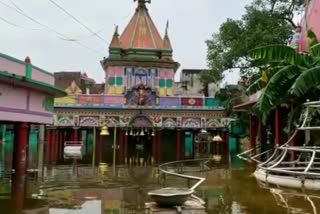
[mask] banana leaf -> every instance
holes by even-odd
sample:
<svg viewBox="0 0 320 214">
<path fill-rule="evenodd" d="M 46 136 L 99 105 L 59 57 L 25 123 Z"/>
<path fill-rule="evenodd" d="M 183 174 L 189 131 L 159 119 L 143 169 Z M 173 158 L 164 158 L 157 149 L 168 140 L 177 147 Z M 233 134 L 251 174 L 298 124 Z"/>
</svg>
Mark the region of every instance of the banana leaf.
<svg viewBox="0 0 320 214">
<path fill-rule="evenodd" d="M 302 57 L 303 58 L 300 54 L 296 52 L 296 50 L 288 46 L 284 45 L 267 45 L 269 46 L 260 47 L 252 50 L 250 53 L 251 58 L 255 59 L 256 60 L 261 60 L 267 62 L 286 62 L 287 64 L 294 65 L 298 65 L 303 61 Z"/>
<path fill-rule="evenodd" d="M 299 97 L 303 96 L 308 93 L 311 89 L 318 88 L 320 85 L 320 66 L 307 70 L 305 70 L 296 80 L 291 89 L 291 93 L 296 96 Z"/>
<path fill-rule="evenodd" d="M 246 90 L 246 93 L 249 95 L 251 95 L 257 92 L 265 87 L 266 85 L 262 80 L 262 78 L 260 78 L 258 79 L 251 84 Z"/>
<path fill-rule="evenodd" d="M 272 77 L 267 85 L 264 90 L 256 106 L 259 112 L 263 114 L 267 114 L 275 107 L 280 104 L 285 102 L 290 96 L 289 90 L 295 82 L 296 78 L 300 75 L 302 71 L 300 67 L 292 65 L 289 65 L 284 67 L 280 70 Z"/>
</svg>

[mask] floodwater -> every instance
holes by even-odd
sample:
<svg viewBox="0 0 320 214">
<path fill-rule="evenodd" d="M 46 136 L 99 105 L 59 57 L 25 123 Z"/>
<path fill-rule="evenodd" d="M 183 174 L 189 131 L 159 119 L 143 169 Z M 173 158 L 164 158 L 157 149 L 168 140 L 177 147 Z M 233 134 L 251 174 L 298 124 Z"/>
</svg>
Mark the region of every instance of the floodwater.
<svg viewBox="0 0 320 214">
<path fill-rule="evenodd" d="M 152 201 L 147 195 L 148 191 L 158 188 L 165 183 L 160 178 L 156 167 L 140 166 L 120 166 L 114 171 L 112 167 L 102 167 L 94 169 L 89 165 L 53 165 L 44 167 L 43 177 L 36 172 L 29 172 L 27 176 L 19 175 L 10 176 L 8 172 L 2 171 L 0 181 L 0 214 L 14 213 L 37 214 L 124 214 L 145 213 L 145 203 Z M 211 171 L 196 174 L 207 178 L 206 182 L 200 186 L 196 194 L 206 202 L 206 212 L 214 214 L 268 214 L 297 213 L 320 214 L 320 193 L 304 193 L 299 191 L 282 189 L 275 187 L 267 187 L 257 183 L 258 182 L 251 176 L 253 168 L 236 160 L 236 164 L 230 163 L 224 166 L 216 164 Z M 165 184 L 167 186 L 188 187 L 188 181 L 179 178 L 167 177 Z M 3 160 L 0 165 L 4 164 Z"/>
</svg>

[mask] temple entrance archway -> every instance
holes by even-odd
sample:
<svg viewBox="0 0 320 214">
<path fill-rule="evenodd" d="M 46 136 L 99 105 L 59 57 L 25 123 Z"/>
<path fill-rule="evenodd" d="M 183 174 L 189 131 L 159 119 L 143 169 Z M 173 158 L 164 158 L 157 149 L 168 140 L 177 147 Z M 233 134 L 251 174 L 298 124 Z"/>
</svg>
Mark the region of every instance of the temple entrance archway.
<svg viewBox="0 0 320 214">
<path fill-rule="evenodd" d="M 128 144 L 127 155 L 126 160 L 128 164 L 137 165 L 149 165 L 152 163 L 153 147 L 153 141 L 154 133 L 153 124 L 149 117 L 144 115 L 140 114 L 132 118 L 129 124 L 128 137 Z"/>
</svg>

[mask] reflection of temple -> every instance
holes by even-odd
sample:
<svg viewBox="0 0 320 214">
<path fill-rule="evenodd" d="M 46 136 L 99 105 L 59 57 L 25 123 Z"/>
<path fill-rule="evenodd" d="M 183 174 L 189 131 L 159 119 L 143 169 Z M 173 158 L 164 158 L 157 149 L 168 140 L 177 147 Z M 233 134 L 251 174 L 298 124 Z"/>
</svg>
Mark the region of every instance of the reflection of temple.
<svg viewBox="0 0 320 214">
<path fill-rule="evenodd" d="M 117 127 L 118 161 L 122 163 L 136 160 L 141 158 L 145 160 L 168 161 L 186 158 L 193 158 L 198 151 L 194 143 L 198 141 L 198 135 L 201 129 L 207 129 L 211 135 L 220 135 L 223 141 L 228 142 L 227 135 L 220 119 L 224 116 L 224 112 L 218 100 L 213 97 L 193 96 L 180 97 L 175 95 L 175 88 L 174 77 L 179 65 L 173 58 L 173 52 L 167 28 L 164 37 L 161 37 L 149 14 L 145 1 L 139 0 L 138 6 L 133 17 L 121 35 L 118 34 L 118 26 L 115 31 L 109 49 L 109 57 L 102 60 L 101 64 L 105 72 L 105 80 L 104 93 L 98 90 L 93 90 L 92 79 L 80 77 L 81 81 L 74 81 L 68 87 L 64 86 L 69 96 L 55 100 L 55 126 L 47 129 L 48 149 L 54 152 L 49 152 L 49 161 L 55 161 L 59 155 L 56 151 L 60 152 L 64 141 L 83 141 L 86 145 L 87 154 L 92 154 L 93 127 L 100 127 L 104 124 L 108 126 L 111 135 L 104 137 L 99 136 L 97 140 L 98 160 L 105 162 L 112 162 L 112 150 L 114 127 Z M 76 85 L 82 81 L 88 87 L 84 90 L 82 85 Z M 203 151 L 213 152 L 213 147 L 209 147 Z M 212 137 L 207 139 L 211 142 Z"/>
</svg>

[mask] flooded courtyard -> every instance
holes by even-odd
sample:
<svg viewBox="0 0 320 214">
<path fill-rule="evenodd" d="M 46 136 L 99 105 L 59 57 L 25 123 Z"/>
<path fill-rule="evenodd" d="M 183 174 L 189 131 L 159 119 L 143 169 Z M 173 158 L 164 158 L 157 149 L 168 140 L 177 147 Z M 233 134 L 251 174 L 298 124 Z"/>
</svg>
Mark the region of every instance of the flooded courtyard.
<svg viewBox="0 0 320 214">
<path fill-rule="evenodd" d="M 25 175 L 10 174 L 10 167 L 5 167 L 6 161 L 2 156 L 1 162 L 0 195 L 0 201 L 1 213 L 52 214 L 76 214 L 80 213 L 107 214 L 145 213 L 145 203 L 153 201 L 148 196 L 148 191 L 163 187 L 190 187 L 190 182 L 184 179 L 167 176 L 165 178 L 159 174 L 159 169 L 155 166 L 137 165 L 117 166 L 115 171 L 111 166 L 102 165 L 93 169 L 91 165 L 74 163 L 66 165 L 48 165 L 43 167 L 43 173 L 38 173 L 38 170 L 30 171 Z M 245 214 L 266 213 L 295 213 L 316 214 L 320 212 L 320 192 L 305 192 L 279 188 L 258 183 L 252 175 L 254 167 L 240 161 L 235 156 L 226 164 L 211 162 L 211 170 L 202 172 L 188 174 L 205 177 L 206 181 L 197 190 L 197 196 L 201 198 L 206 202 L 205 207 L 207 213 Z"/>
</svg>

